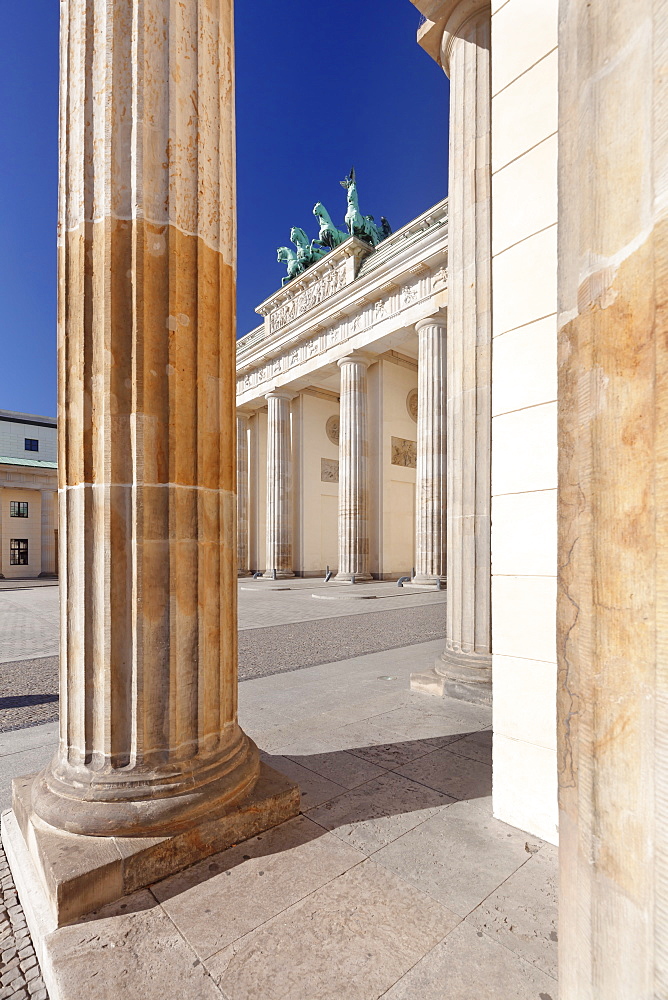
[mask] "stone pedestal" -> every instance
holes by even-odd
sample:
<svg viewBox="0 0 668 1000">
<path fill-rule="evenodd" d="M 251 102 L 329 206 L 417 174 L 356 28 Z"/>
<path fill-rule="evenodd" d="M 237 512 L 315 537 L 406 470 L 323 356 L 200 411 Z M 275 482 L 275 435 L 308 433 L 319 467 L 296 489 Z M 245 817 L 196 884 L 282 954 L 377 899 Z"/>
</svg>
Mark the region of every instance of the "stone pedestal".
<svg viewBox="0 0 668 1000">
<path fill-rule="evenodd" d="M 369 503 L 368 460 L 367 371 L 370 360 L 357 356 L 348 356 L 337 361 L 341 372 L 340 407 L 339 465 L 339 506 L 338 529 L 339 566 L 336 579 L 359 582 L 370 580 L 368 510 Z"/>
<path fill-rule="evenodd" d="M 491 703 L 491 562 L 490 539 L 491 475 L 491 165 L 490 0 L 445 0 L 439 60 L 451 81 L 449 167 L 449 269 L 447 393 L 447 560 L 448 594 L 445 650 L 431 674 L 414 677 L 414 687 L 479 703 Z"/>
<path fill-rule="evenodd" d="M 66 859 L 87 871 L 88 882 L 108 885 L 108 895 L 129 890 L 106 876 L 122 842 L 161 838 L 164 844 L 154 863 L 137 868 L 134 889 L 174 869 L 178 838 L 185 837 L 193 849 L 183 864 L 225 845 L 226 837 L 209 837 L 212 822 L 219 821 L 236 838 L 234 815 L 253 795 L 261 772 L 257 748 L 237 724 L 235 491 L 233 25 L 231 0 L 170 5 L 162 21 L 149 0 L 71 0 L 61 6 L 61 115 L 59 257 L 59 459 L 61 562 L 60 743 L 54 759 L 28 786 L 15 782 L 14 805 L 27 844 L 46 887 L 59 886 Z M 257 823 L 270 825 L 295 811 L 297 795 L 286 786 L 277 811 L 256 803 Z M 58 921 L 73 919 L 90 906 L 86 892 L 78 892 L 67 909 L 56 890 L 49 895 Z M 55 839 L 60 846 L 53 854 L 40 846 Z"/>
<path fill-rule="evenodd" d="M 416 323 L 418 339 L 418 397 L 415 538 L 415 576 L 411 582 L 415 585 L 435 585 L 446 580 L 446 329 L 447 319 L 445 313 Z"/>
<path fill-rule="evenodd" d="M 290 416 L 290 402 L 294 397 L 293 393 L 277 390 L 266 395 L 268 404 L 267 459 L 266 571 L 264 577 L 281 579 L 293 577 L 292 560 L 293 553 L 292 540 L 293 529 L 292 492 L 292 458 Z"/>
<path fill-rule="evenodd" d="M 249 416 L 244 413 L 237 413 L 237 561 L 237 572 L 239 577 L 250 577 L 249 550 L 249 471 L 248 467 L 249 451 Z"/>
</svg>

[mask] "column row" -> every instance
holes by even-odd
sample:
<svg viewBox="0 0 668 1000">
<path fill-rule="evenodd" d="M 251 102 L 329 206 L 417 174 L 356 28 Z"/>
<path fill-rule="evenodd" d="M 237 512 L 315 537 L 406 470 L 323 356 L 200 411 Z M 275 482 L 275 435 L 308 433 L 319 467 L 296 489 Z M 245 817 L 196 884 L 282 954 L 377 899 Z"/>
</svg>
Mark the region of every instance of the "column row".
<svg viewBox="0 0 668 1000">
<path fill-rule="evenodd" d="M 416 325 L 419 347 L 419 369 L 415 539 L 415 582 L 426 585 L 445 580 L 446 552 L 446 482 L 445 467 L 446 427 L 446 318 L 444 313 L 422 321 Z M 338 495 L 338 580 L 359 582 L 371 580 L 369 506 L 370 444 L 368 430 L 368 369 L 372 359 L 354 353 L 339 360 L 340 378 L 339 486 Z M 266 542 L 266 576 L 279 579 L 293 576 L 292 512 L 291 401 L 295 395 L 285 389 L 267 393 Z M 249 529 L 248 450 L 249 418 L 246 413 L 238 413 L 238 458 L 238 566 L 240 577 L 250 572 Z"/>
</svg>

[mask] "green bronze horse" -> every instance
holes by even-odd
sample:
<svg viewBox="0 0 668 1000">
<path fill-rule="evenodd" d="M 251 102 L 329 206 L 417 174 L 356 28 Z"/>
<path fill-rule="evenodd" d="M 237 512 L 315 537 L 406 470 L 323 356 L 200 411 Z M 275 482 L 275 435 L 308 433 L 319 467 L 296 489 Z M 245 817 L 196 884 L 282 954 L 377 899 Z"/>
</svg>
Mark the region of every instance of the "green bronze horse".
<svg viewBox="0 0 668 1000">
<path fill-rule="evenodd" d="M 313 246 L 306 233 L 301 227 L 293 227 L 290 234 L 290 238 L 297 248 L 297 258 L 302 264 L 304 269 L 319 260 L 327 253 L 326 249 Z"/>
<path fill-rule="evenodd" d="M 279 247 L 277 250 L 277 262 L 287 262 L 287 275 L 282 280 L 282 287 L 303 272 L 304 268 L 301 262 L 298 260 L 297 253 L 290 248 L 286 247 Z"/>
<path fill-rule="evenodd" d="M 333 223 L 329 214 L 324 206 L 321 202 L 317 202 L 313 209 L 313 214 L 318 218 L 320 226 L 318 238 L 314 243 L 318 243 L 331 249 L 334 249 L 349 238 L 349 233 L 338 229 Z"/>
</svg>

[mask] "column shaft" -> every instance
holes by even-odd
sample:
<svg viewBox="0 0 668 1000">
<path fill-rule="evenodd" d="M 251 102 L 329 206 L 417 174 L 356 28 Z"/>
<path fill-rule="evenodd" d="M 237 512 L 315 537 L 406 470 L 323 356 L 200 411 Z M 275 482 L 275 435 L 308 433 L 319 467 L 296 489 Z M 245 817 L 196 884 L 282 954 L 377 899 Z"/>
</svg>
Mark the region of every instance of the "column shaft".
<svg viewBox="0 0 668 1000">
<path fill-rule="evenodd" d="M 368 465 L 367 369 L 369 362 L 365 359 L 353 356 L 344 358 L 338 361 L 341 372 L 339 457 L 339 508 L 338 531 L 339 563 L 337 580 L 370 580 L 368 508 L 369 503 Z"/>
<path fill-rule="evenodd" d="M 237 563 L 239 576 L 246 576 L 250 575 L 249 550 L 249 415 L 237 412 Z"/>
<path fill-rule="evenodd" d="M 169 834 L 230 805 L 251 788 L 258 777 L 258 752 L 236 723 L 236 553 L 234 543 L 235 498 L 233 29 L 231 0 L 173 3 L 168 0 L 72 0 L 62 3 L 59 264 L 59 460 L 61 563 L 61 720 L 59 752 L 33 788 L 34 811 L 53 825 L 79 834 Z"/>
<path fill-rule="evenodd" d="M 486 702 L 491 700 L 491 562 L 490 539 L 491 456 L 491 153 L 490 13 L 488 0 L 482 0 L 472 15 L 470 4 L 460 4 L 448 22 L 443 39 L 442 60 L 451 78 L 451 106 L 449 160 L 449 276 L 447 394 L 447 547 L 448 591 L 445 654 L 435 669 L 444 679 L 444 691 L 453 697 Z"/>
<path fill-rule="evenodd" d="M 563 1000 L 618 1000 L 668 997 L 668 476 L 668 357 L 666 292 L 668 269 L 668 106 L 665 80 L 668 32 L 668 5 L 647 0 L 561 0 L 559 7 L 559 79 L 558 354 L 559 444 L 557 656 L 557 754 L 559 777 L 559 997 Z"/>
<path fill-rule="evenodd" d="M 421 320 L 416 326 L 418 338 L 418 410 L 415 531 L 416 535 L 415 553 L 416 583 L 433 584 L 445 579 L 446 571 L 446 315 Z"/>
<path fill-rule="evenodd" d="M 268 406 L 267 459 L 266 576 L 284 578 L 293 577 L 292 560 L 292 468 L 290 410 L 291 393 L 272 392 L 266 395 Z"/>
</svg>

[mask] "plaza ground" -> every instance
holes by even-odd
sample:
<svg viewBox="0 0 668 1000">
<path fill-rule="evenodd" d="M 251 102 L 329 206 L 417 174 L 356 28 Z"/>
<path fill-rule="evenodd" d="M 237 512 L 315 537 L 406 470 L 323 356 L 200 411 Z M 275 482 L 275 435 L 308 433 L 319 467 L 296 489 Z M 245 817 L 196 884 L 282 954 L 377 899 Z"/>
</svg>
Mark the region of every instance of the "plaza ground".
<svg viewBox="0 0 668 1000">
<path fill-rule="evenodd" d="M 430 667 L 443 648 L 444 593 L 400 591 L 393 583 L 333 589 L 319 581 L 297 580 L 275 585 L 241 580 L 240 589 L 240 723 L 261 747 L 265 761 L 300 782 L 303 810 L 298 818 L 169 878 L 53 935 L 49 951 L 63 996 L 163 998 L 176 993 L 197 1000 L 378 1000 L 556 1000 L 556 848 L 491 818 L 491 713 L 487 709 L 409 691 L 409 673 Z M 56 721 L 41 722 L 40 710 L 54 714 L 56 702 L 38 700 L 54 692 L 58 588 L 0 591 L 0 699 L 0 764 L 0 808 L 8 808 L 11 777 L 37 771 L 55 750 Z M 0 998 L 24 996 L 9 983 Z"/>
</svg>

